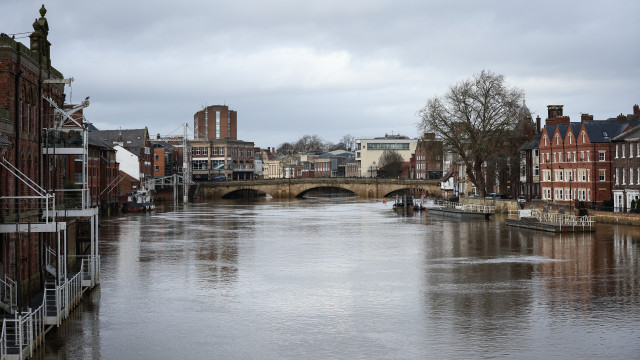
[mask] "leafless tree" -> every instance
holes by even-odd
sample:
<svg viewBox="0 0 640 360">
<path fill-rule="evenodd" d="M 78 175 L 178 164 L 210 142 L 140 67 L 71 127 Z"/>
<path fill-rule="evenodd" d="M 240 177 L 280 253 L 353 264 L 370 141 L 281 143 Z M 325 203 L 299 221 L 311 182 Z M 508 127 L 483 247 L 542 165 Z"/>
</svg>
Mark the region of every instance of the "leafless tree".
<svg viewBox="0 0 640 360">
<path fill-rule="evenodd" d="M 326 151 L 325 141 L 317 135 L 305 135 L 295 143 L 294 148 L 297 152 L 303 153 L 310 152 L 317 152 Z"/>
<path fill-rule="evenodd" d="M 385 150 L 380 157 L 378 163 L 378 173 L 384 173 L 385 176 L 390 177 L 396 178 L 402 173 L 404 160 L 400 154 L 395 150 Z"/>
<path fill-rule="evenodd" d="M 497 75 L 490 71 L 482 72 L 451 86 L 446 94 L 429 99 L 426 104 L 419 112 L 421 120 L 418 126 L 421 132 L 434 132 L 443 139 L 445 150 L 457 154 L 465 164 L 467 175 L 481 196 L 486 195 L 486 181 L 482 171 L 483 163 L 498 154 L 506 136 L 514 129 L 518 121 L 518 114 L 525 95 L 521 89 L 506 87 L 504 75 Z"/>
</svg>

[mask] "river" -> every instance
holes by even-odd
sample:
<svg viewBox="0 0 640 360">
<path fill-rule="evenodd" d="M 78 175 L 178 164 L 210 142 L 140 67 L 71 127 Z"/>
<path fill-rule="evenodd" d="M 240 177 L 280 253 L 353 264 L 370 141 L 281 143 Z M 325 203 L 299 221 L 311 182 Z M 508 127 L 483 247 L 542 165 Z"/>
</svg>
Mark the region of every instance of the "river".
<svg viewBox="0 0 640 360">
<path fill-rule="evenodd" d="M 596 233 L 561 235 L 507 227 L 501 217 L 488 221 L 449 219 L 422 213 L 404 214 L 393 212 L 390 203 L 349 198 L 279 201 L 192 203 L 175 209 L 169 205 L 150 214 L 132 214 L 100 221 L 101 282 L 58 330 L 51 331 L 35 359 L 466 359 L 485 358 L 640 359 L 640 228 L 599 224 Z"/>
</svg>

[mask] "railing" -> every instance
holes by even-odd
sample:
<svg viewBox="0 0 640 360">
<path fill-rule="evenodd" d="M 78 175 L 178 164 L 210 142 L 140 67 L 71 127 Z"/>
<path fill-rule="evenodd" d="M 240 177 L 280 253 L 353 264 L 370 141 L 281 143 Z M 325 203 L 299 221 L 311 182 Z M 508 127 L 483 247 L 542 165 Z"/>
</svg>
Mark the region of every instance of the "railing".
<svg viewBox="0 0 640 360">
<path fill-rule="evenodd" d="M 523 218 L 532 218 L 544 223 L 550 223 L 562 226 L 585 227 L 592 227 L 595 223 L 595 217 L 586 215 L 582 216 L 578 216 L 571 214 L 567 214 L 543 212 L 537 209 L 531 209 L 529 210 L 511 210 L 509 213 L 509 217 L 520 219 Z"/>
<path fill-rule="evenodd" d="M 82 281 L 83 286 L 94 286 L 97 282 L 99 277 L 100 261 L 100 256 L 82 255 L 75 256 L 69 256 L 70 258 L 73 257 L 81 260 L 80 268 L 78 269 L 78 273 Z"/>
<path fill-rule="evenodd" d="M 58 274 L 56 272 L 57 258 L 57 254 L 55 250 L 50 247 L 47 247 L 46 250 L 45 262 L 45 266 L 47 270 L 48 271 L 58 278 Z"/>
<path fill-rule="evenodd" d="M 2 355 L 1 359 L 5 359 L 7 355 L 13 355 L 20 359 L 24 359 L 28 353 L 30 357 L 33 356 L 33 352 L 36 346 L 42 343 L 45 334 L 44 313 L 44 309 L 42 305 L 34 311 L 29 310 L 25 312 L 16 313 L 15 319 L 5 319 L 3 323 L 2 332 L 2 345 L 1 349 Z"/>
<path fill-rule="evenodd" d="M 9 313 L 13 313 L 17 304 L 17 291 L 15 291 L 16 287 L 16 281 L 11 280 L 5 273 L 4 280 L 0 280 L 2 286 L 0 288 L 2 292 L 0 295 L 2 302 L 8 301 Z"/>
<path fill-rule="evenodd" d="M 435 204 L 444 207 L 448 209 L 453 209 L 468 212 L 486 214 L 495 214 L 495 208 L 494 206 L 474 204 L 462 204 L 453 202 L 438 200 L 433 202 Z"/>
<path fill-rule="evenodd" d="M 2 323 L 2 329 L 0 335 L 0 343 L 1 341 L 0 348 L 0 359 L 5 359 L 6 357 L 7 351 L 6 330 L 6 323 L 4 320 Z"/>
<path fill-rule="evenodd" d="M 61 196 L 63 200 L 62 204 L 58 205 L 58 209 L 75 210 L 82 210 L 90 208 L 92 200 L 90 194 L 90 189 L 84 189 L 81 188 L 77 189 L 55 189 L 56 196 L 60 197 Z"/>
</svg>

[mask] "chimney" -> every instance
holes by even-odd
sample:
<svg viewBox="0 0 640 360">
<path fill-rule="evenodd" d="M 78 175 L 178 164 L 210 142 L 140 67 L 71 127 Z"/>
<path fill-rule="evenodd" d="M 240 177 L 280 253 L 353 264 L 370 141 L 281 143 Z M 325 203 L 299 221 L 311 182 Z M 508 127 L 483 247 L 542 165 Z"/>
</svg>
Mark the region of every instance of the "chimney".
<svg viewBox="0 0 640 360">
<path fill-rule="evenodd" d="M 633 110 L 633 114 L 636 115 L 640 115 L 640 108 L 638 104 L 636 104 L 635 106 L 634 104 Z"/>
<path fill-rule="evenodd" d="M 593 121 L 593 115 L 592 115 L 585 113 L 583 114 L 581 114 L 581 122 Z"/>
<path fill-rule="evenodd" d="M 563 116 L 563 105 L 548 105 L 548 119 L 552 120 L 556 118 L 556 117 L 560 117 Z"/>
<path fill-rule="evenodd" d="M 568 116 L 557 116 L 556 119 L 556 123 L 559 124 L 570 124 L 570 117 Z"/>
<path fill-rule="evenodd" d="M 539 134 L 541 130 L 541 119 L 539 115 L 538 115 L 536 119 L 536 133 Z"/>
<path fill-rule="evenodd" d="M 623 115 L 625 114 L 622 114 L 622 113 L 618 115 L 617 118 L 618 121 L 628 121 L 627 116 Z"/>
<path fill-rule="evenodd" d="M 158 139 L 160 139 L 160 135 L 158 132 L 157 135 L 156 139 L 160 140 Z"/>
</svg>

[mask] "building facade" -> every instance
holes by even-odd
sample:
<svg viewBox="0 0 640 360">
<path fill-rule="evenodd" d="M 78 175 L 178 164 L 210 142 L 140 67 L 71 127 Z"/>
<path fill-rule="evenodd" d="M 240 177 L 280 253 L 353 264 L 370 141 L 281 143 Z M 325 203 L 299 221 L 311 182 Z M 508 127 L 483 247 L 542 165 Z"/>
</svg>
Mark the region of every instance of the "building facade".
<svg viewBox="0 0 640 360">
<path fill-rule="evenodd" d="M 239 140 L 227 140 L 195 139 L 188 142 L 190 143 L 192 155 L 192 176 L 194 180 L 205 181 L 211 180 L 216 176 L 225 176 L 225 178 L 235 180 L 249 180 L 254 178 L 254 151 L 255 147 L 253 142 L 247 142 Z"/>
<path fill-rule="evenodd" d="M 399 153 L 402 157 L 408 168 L 412 156 L 415 152 L 418 139 L 412 139 L 405 136 L 395 135 L 385 135 L 385 137 L 373 138 L 363 138 L 355 140 L 356 146 L 356 152 L 355 159 L 358 165 L 359 172 L 359 176 L 364 177 L 376 177 L 379 167 L 380 158 L 385 150 L 393 150 Z"/>
<path fill-rule="evenodd" d="M 440 179 L 443 175 L 443 145 L 441 140 L 437 140 L 434 133 L 425 133 L 421 139 L 419 139 L 416 145 L 415 156 L 415 166 L 412 178 L 419 179 Z"/>
<path fill-rule="evenodd" d="M 615 211 L 633 212 L 638 212 L 640 207 L 640 127 L 636 127 L 626 132 L 619 135 L 613 139 L 613 168 L 614 178 L 613 193 L 614 207 Z M 633 114 L 626 116 L 637 120 L 640 115 L 640 107 L 636 104 L 633 108 Z"/>
<path fill-rule="evenodd" d="M 209 139 L 214 140 L 218 139 L 237 140 L 237 112 L 229 109 L 229 107 L 225 105 L 215 105 L 211 106 L 208 106 L 195 113 L 194 118 L 194 139 L 196 140 Z"/>
<path fill-rule="evenodd" d="M 540 163 L 540 175 L 541 199 L 548 201 L 574 205 L 584 203 L 589 203 L 601 205 L 603 201 L 609 201 L 612 197 L 613 180 L 615 180 L 612 158 L 613 150 L 612 139 L 636 126 L 638 121 L 622 116 L 606 120 L 594 120 L 589 114 L 583 114 L 579 123 L 571 123 L 569 117 L 562 115 L 562 105 L 550 105 L 545 127 L 542 131 L 539 145 Z"/>
</svg>

